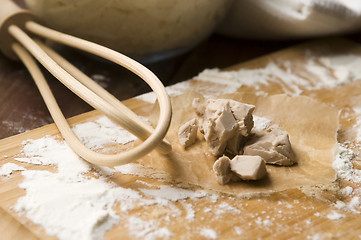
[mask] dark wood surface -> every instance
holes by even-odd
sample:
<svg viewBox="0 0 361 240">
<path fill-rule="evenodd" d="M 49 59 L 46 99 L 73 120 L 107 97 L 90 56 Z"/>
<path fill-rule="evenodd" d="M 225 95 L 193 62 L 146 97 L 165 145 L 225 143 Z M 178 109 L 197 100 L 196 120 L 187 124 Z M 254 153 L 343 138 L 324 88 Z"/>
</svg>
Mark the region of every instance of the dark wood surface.
<svg viewBox="0 0 361 240">
<path fill-rule="evenodd" d="M 234 39 L 217 35 L 213 35 L 190 51 L 180 56 L 159 62 L 146 65 L 160 78 L 165 85 L 170 85 L 190 78 L 196 75 L 205 68 L 223 68 L 261 56 L 266 54 L 302 42 L 298 41 L 266 42 Z M 28 131 L 53 122 L 43 101 L 36 87 L 24 66 L 20 63 L 9 60 L 4 55 L 0 54 L 0 139 Z M 70 49 L 62 48 L 60 53 L 86 73 L 89 77 L 102 76 L 95 79 L 121 101 L 149 91 L 147 85 L 140 79 L 121 67 L 97 59 Z M 59 83 L 51 75 L 44 71 L 50 86 L 65 116 L 70 117 L 92 110 L 93 109 Z M 349 38 L 358 40 L 355 35 Z"/>
</svg>

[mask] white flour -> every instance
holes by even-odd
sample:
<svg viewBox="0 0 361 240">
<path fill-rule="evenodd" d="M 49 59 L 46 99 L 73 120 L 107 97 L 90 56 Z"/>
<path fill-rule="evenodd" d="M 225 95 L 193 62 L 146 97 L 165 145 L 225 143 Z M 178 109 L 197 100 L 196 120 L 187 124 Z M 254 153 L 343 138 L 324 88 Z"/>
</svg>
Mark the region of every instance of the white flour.
<svg viewBox="0 0 361 240">
<path fill-rule="evenodd" d="M 273 224 L 271 220 L 267 219 L 263 219 L 260 217 L 258 217 L 255 221 L 258 225 L 266 227 L 272 226 Z"/>
<path fill-rule="evenodd" d="M 167 239 L 173 235 L 167 228 L 160 228 L 158 223 L 154 221 L 144 221 L 139 218 L 134 217 L 130 217 L 128 220 L 128 224 L 127 224 L 130 231 L 130 234 L 138 238 L 146 240 L 161 239 Z"/>
<path fill-rule="evenodd" d="M 208 228 L 202 228 L 200 231 L 200 235 L 208 239 L 216 239 L 218 238 L 218 234 L 212 229 Z"/>
<path fill-rule="evenodd" d="M 243 231 L 240 227 L 236 226 L 235 228 L 234 226 L 234 229 L 237 235 L 242 235 Z"/>
<path fill-rule="evenodd" d="M 188 190 L 184 189 L 176 189 L 167 185 L 163 185 L 158 189 L 141 189 L 139 190 L 147 196 L 164 199 L 172 201 L 176 201 L 189 198 L 192 199 L 200 198 L 204 197 L 208 195 L 206 192 L 201 190 L 193 191 Z"/>
<path fill-rule="evenodd" d="M 121 188 L 114 185 L 101 178 L 99 179 L 92 178 L 88 179 L 83 175 L 74 176 L 70 179 L 60 173 L 56 174 L 46 171 L 23 171 L 24 180 L 20 187 L 26 189 L 27 195 L 19 199 L 13 209 L 18 212 L 23 213 L 33 222 L 42 226 L 46 229 L 47 234 L 56 236 L 60 239 L 101 239 L 107 231 L 117 224 L 120 218 L 112 208 L 116 202 L 120 202 L 123 208 L 132 209 L 134 201 L 140 198 L 139 194 L 133 190 Z"/>
<path fill-rule="evenodd" d="M 175 84 L 171 86 L 166 87 L 166 89 L 169 95 L 171 96 L 175 96 L 180 95 L 190 90 L 191 89 L 191 85 L 189 81 L 183 81 L 185 82 L 180 82 Z M 150 92 L 137 96 L 136 98 L 147 102 L 154 103 L 156 100 L 156 96 L 154 92 Z"/>
<path fill-rule="evenodd" d="M 26 170 L 26 169 L 16 164 L 12 163 L 7 163 L 3 165 L 0 169 L 0 176 L 10 177 L 11 174 L 16 171 L 22 171 Z"/>
<path fill-rule="evenodd" d="M 139 193 L 135 191 L 118 187 L 101 177 L 96 179 L 96 178 L 84 176 L 83 173 L 89 172 L 91 168 L 89 164 L 79 158 L 68 146 L 65 142 L 60 142 L 49 136 L 40 139 L 27 141 L 24 146 L 24 157 L 16 159 L 30 164 L 55 165 L 59 169 L 55 173 L 42 170 L 29 170 L 23 171 L 24 181 L 19 186 L 26 190 L 27 194 L 19 199 L 13 209 L 18 212 L 23 213 L 31 220 L 35 223 L 44 227 L 49 235 L 53 235 L 63 239 L 101 239 L 106 232 L 115 224 L 119 221 L 119 218 L 112 208 L 116 202 L 121 202 L 122 209 L 131 209 L 134 201 L 140 198 Z"/>
<path fill-rule="evenodd" d="M 361 70 L 360 66 L 361 62 L 361 58 L 358 56 L 353 54 L 349 54 L 347 55 L 337 55 L 330 57 L 323 57 L 319 58 L 319 61 L 325 66 L 330 69 L 335 77 L 339 82 L 337 85 L 343 84 L 348 82 L 352 82 L 361 79 Z M 333 83 L 331 86 L 332 87 Z"/>
<path fill-rule="evenodd" d="M 78 124 L 72 128 L 74 132 L 87 147 L 93 149 L 97 149 L 103 146 L 104 144 L 109 143 L 125 144 L 132 141 L 135 141 L 137 138 L 133 135 L 127 131 L 115 124 L 106 117 L 101 117 L 93 122 L 89 122 L 82 124 Z"/>
<path fill-rule="evenodd" d="M 222 88 L 222 93 L 234 93 L 239 88 L 243 86 L 254 86 L 257 90 L 260 85 L 268 85 L 272 82 L 276 82 L 280 84 L 285 92 L 290 95 L 301 95 L 304 89 L 311 90 L 325 88 L 331 88 L 361 79 L 361 56 L 352 54 L 321 57 L 317 57 L 310 51 L 306 53 L 307 62 L 302 64 L 305 70 L 299 74 L 294 73 L 293 69 L 300 66 L 298 64 L 288 61 L 284 61 L 281 63 L 269 62 L 264 68 L 250 69 L 242 69 L 235 71 L 222 71 L 219 69 L 207 69 L 203 71 L 197 76 L 194 79 L 206 82 L 216 83 L 222 86 L 216 85 L 213 90 L 208 84 L 205 90 L 203 86 L 191 86 L 189 81 L 181 82 L 166 88 L 170 96 L 176 96 L 184 93 L 190 90 L 199 92 L 206 97 L 215 97 L 219 92 L 219 88 Z M 154 103 L 156 99 L 155 93 L 151 92 L 138 96 L 137 98 L 147 102 Z M 310 83 L 308 79 L 312 79 Z M 208 94 L 210 92 L 215 94 Z"/>
<path fill-rule="evenodd" d="M 286 87 L 283 88 L 286 92 L 293 95 L 299 95 L 302 91 L 298 88 L 301 86 L 309 87 L 309 82 L 305 79 L 298 76 L 294 74 L 289 66 L 292 63 L 288 62 L 283 63 L 284 66 L 280 66 L 273 62 L 270 62 L 266 67 L 257 69 L 242 69 L 235 71 L 228 71 L 224 72 L 217 69 L 213 69 L 205 70 L 198 75 L 195 79 L 203 81 L 208 82 L 216 83 L 225 85 L 225 88 L 222 88 L 222 92 L 227 93 L 232 93 L 237 91 L 237 89 L 243 86 L 255 86 L 256 88 L 260 85 L 269 85 L 270 82 L 276 82 L 284 85 L 283 82 L 287 82 L 292 88 Z"/>
<path fill-rule="evenodd" d="M 327 218 L 331 220 L 338 220 L 345 217 L 344 215 L 338 212 L 334 211 L 333 211 L 327 215 Z"/>
<path fill-rule="evenodd" d="M 50 135 L 36 140 L 28 140 L 23 143 L 23 156 L 14 159 L 22 163 L 38 165 L 54 165 L 58 170 L 54 172 L 43 170 L 28 170 L 14 163 L 3 164 L 0 172 L 9 176 L 13 171 L 21 170 L 25 180 L 18 186 L 26 190 L 26 195 L 18 199 L 17 203 L 13 206 L 13 210 L 22 214 L 35 223 L 43 227 L 49 235 L 53 235 L 61 239 L 102 239 L 105 233 L 120 221 L 121 217 L 114 211 L 113 206 L 118 203 L 121 211 L 126 213 L 138 206 L 149 206 L 156 205 L 169 207 L 171 213 L 168 217 L 176 217 L 181 215 L 181 211 L 172 203 L 174 202 L 200 198 L 208 196 L 212 196 L 201 190 L 193 191 L 162 185 L 158 187 L 146 184 L 147 187 L 152 187 L 152 189 L 139 189 L 139 191 L 121 187 L 111 182 L 105 177 L 118 172 L 141 175 L 150 171 L 138 164 L 129 164 L 117 167 L 113 169 L 104 167 L 93 167 L 75 154 L 65 142 L 57 140 Z M 123 130 L 104 117 L 92 122 L 86 123 L 75 126 L 76 132 L 80 138 L 86 141 L 91 141 L 93 135 L 97 142 L 91 146 L 96 148 L 109 142 L 124 143 L 133 141 L 134 137 L 126 134 L 121 134 Z M 158 228 L 158 223 L 154 221 L 144 221 L 137 218 L 127 218 L 130 235 L 144 239 L 156 239 L 160 237 L 165 239 L 173 235 L 167 228 Z M 184 202 L 188 216 L 189 221 L 193 221 L 195 212 L 190 204 Z M 119 134 L 122 138 L 110 138 L 111 133 Z M 98 131 L 98 133 L 90 135 L 88 131 Z M 98 172 L 91 174 L 92 168 Z"/>
<path fill-rule="evenodd" d="M 195 211 L 192 204 L 187 203 L 183 202 L 183 207 L 185 208 L 186 212 L 186 216 L 185 218 L 190 221 L 194 221 L 195 219 Z"/>
<path fill-rule="evenodd" d="M 361 171 L 358 169 L 354 169 L 351 160 L 355 159 L 356 158 L 356 154 L 350 149 L 345 146 L 346 145 L 339 144 L 338 147 L 338 152 L 336 158 L 333 163 L 332 165 L 335 170 L 336 170 L 337 176 L 339 178 L 358 183 L 361 182 Z"/>
<path fill-rule="evenodd" d="M 348 186 L 346 186 L 346 187 L 340 190 L 341 194 L 344 196 L 349 196 L 353 193 L 354 189 L 352 187 Z"/>
<path fill-rule="evenodd" d="M 223 202 L 224 203 L 221 203 L 216 206 L 215 213 L 217 215 L 219 215 L 227 213 L 231 213 L 240 214 L 241 212 L 240 210 L 235 208 L 235 207 L 232 206 L 227 203 Z"/>
</svg>

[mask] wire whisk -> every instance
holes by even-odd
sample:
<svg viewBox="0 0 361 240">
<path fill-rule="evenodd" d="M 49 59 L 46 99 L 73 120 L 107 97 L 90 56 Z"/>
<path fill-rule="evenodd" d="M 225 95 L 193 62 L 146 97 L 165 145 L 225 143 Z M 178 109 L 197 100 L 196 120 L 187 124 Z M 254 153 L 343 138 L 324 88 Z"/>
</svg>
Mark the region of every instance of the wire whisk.
<svg viewBox="0 0 361 240">
<path fill-rule="evenodd" d="M 10 0 L 0 0 L 0 49 L 9 58 L 22 61 L 30 73 L 38 88 L 57 127 L 65 140 L 73 150 L 77 154 L 87 161 L 93 164 L 107 166 L 114 166 L 128 163 L 144 156 L 155 148 L 165 155 L 172 150 L 170 143 L 164 139 L 170 126 L 172 111 L 170 99 L 161 81 L 148 69 L 134 60 L 120 53 L 95 43 L 56 31 L 39 24 L 37 18 L 29 11 L 22 9 Z M 45 44 L 36 36 L 69 46 L 98 56 L 111 61 L 129 70 L 144 80 L 156 94 L 159 102 L 160 109 L 159 120 L 155 129 L 139 117 L 89 77 Z M 85 146 L 73 132 L 57 103 L 35 59 L 63 84 L 91 106 L 100 111 L 143 141 L 141 144 L 129 150 L 115 154 L 104 154 L 93 151 Z"/>
</svg>

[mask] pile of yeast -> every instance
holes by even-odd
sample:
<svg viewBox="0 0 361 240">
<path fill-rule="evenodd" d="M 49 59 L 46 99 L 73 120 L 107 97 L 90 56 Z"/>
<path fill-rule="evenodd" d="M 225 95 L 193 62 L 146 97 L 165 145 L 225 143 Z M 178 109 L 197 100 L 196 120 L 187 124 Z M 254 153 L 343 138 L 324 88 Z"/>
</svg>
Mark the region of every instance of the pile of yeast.
<svg viewBox="0 0 361 240">
<path fill-rule="evenodd" d="M 191 119 L 198 117 L 194 110 L 193 101 L 198 97 L 203 104 L 207 101 L 200 93 L 189 92 L 171 98 L 173 111 L 172 122 L 166 137 L 172 144 L 173 150 L 170 154 L 166 155 L 154 151 L 140 159 L 136 162 L 149 170 L 146 176 L 172 182 L 181 183 L 187 186 L 194 186 L 213 191 L 245 197 L 297 188 L 305 189 L 312 186 L 332 186 L 335 179 L 336 173 L 332 166 L 333 161 L 336 155 L 337 145 L 337 132 L 339 128 L 339 114 L 338 109 L 307 96 L 289 96 L 282 94 L 269 96 L 250 92 L 242 93 L 236 93 L 221 95 L 216 99 L 229 99 L 255 106 L 253 113 L 254 120 L 257 124 L 249 130 L 251 136 L 257 129 L 259 118 L 269 119 L 274 126 L 278 125 L 288 133 L 294 156 L 295 164 L 286 167 L 273 164 L 267 164 L 267 173 L 262 179 L 255 181 L 231 181 L 227 184 L 219 184 L 213 170 L 214 164 L 218 158 L 223 156 L 224 151 L 226 156 L 233 157 L 229 152 L 232 148 L 229 144 L 225 151 L 220 149 L 220 155 L 214 156 L 208 144 L 204 139 L 204 135 L 198 130 L 195 143 L 185 148 L 179 143 L 178 133 L 180 126 Z M 150 115 L 146 115 L 153 126 L 157 126 L 159 113 L 159 105 L 155 103 Z M 247 151 L 252 139 L 250 135 L 242 151 L 248 155 L 259 155 Z"/>
<path fill-rule="evenodd" d="M 212 155 L 219 158 L 214 162 L 213 169 L 219 184 L 226 184 L 231 180 L 236 182 L 242 180 L 258 180 L 264 178 L 267 172 L 265 163 L 286 166 L 294 165 L 296 161 L 289 139 L 288 133 L 282 129 L 279 125 L 275 124 L 265 127 L 264 129 L 254 128 L 253 113 L 256 106 L 228 99 L 214 99 L 202 100 L 199 98 L 194 98 L 192 105 L 197 117 L 188 121 L 179 128 L 178 134 L 179 142 L 185 149 L 196 142 L 198 129 L 202 133 Z"/>
</svg>

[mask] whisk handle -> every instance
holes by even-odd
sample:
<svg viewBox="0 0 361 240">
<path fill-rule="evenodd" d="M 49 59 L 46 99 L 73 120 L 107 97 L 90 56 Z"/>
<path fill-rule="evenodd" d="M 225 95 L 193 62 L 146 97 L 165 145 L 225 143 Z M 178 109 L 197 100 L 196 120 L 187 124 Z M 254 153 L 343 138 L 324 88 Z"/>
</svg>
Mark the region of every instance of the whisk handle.
<svg viewBox="0 0 361 240">
<path fill-rule="evenodd" d="M 0 0 L 0 49 L 4 55 L 14 60 L 18 59 L 16 54 L 13 51 L 11 45 L 14 43 L 15 39 L 9 34 L 8 30 L 9 26 L 13 25 L 17 25 L 19 27 L 23 29 L 26 22 L 32 20 L 36 20 L 36 16 L 29 11 L 21 8 L 12 1 L 10 0 Z"/>
</svg>

